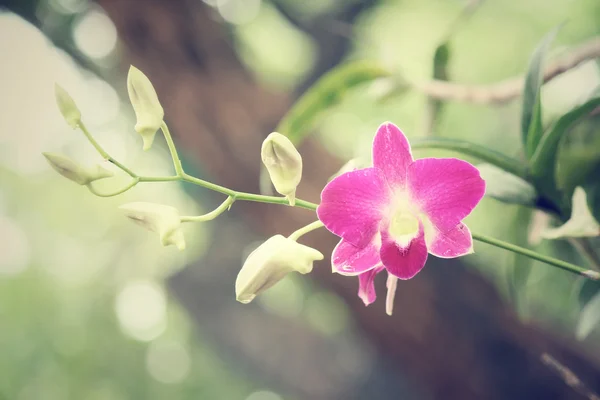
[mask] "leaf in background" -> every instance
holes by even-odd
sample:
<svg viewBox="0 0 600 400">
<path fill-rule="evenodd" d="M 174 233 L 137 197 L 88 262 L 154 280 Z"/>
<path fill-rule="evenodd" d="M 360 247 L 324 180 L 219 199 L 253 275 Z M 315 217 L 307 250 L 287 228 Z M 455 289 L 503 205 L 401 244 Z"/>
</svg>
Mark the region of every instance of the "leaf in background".
<svg viewBox="0 0 600 400">
<path fill-rule="evenodd" d="M 327 110 L 340 102 L 348 90 L 363 83 L 379 81 L 383 78 L 394 79 L 393 84 L 394 90 L 398 90 L 404 85 L 399 77 L 393 77 L 391 72 L 376 62 L 358 61 L 337 66 L 325 74 L 296 101 L 277 126 L 276 131 L 286 136 L 297 146 L 311 131 L 318 118 L 322 116 Z M 273 188 L 265 168 L 261 164 L 260 181 L 260 193 L 270 195 L 274 193 Z"/>
<path fill-rule="evenodd" d="M 587 117 L 582 119 L 575 125 L 571 127 L 568 135 L 564 135 L 560 141 L 556 157 L 555 170 L 555 179 L 556 187 L 564 192 L 569 197 L 576 186 L 586 186 L 598 182 L 598 175 L 600 172 L 600 136 L 598 133 L 598 126 L 600 126 L 600 113 L 592 113 Z"/>
<path fill-rule="evenodd" d="M 589 208 L 585 190 L 581 187 L 577 187 L 574 191 L 572 201 L 572 209 L 571 218 L 564 224 L 556 228 L 549 228 L 542 232 L 542 237 L 549 239 L 556 239 L 568 237 L 595 237 L 600 235 L 600 224 L 596 221 Z"/>
<path fill-rule="evenodd" d="M 586 338 L 600 322 L 600 293 L 596 293 L 591 299 L 583 308 L 580 315 L 576 330 L 576 336 L 578 340 L 582 340 Z"/>
<path fill-rule="evenodd" d="M 600 221 L 600 181 L 596 181 L 589 184 L 585 186 L 586 193 L 588 194 L 588 205 L 594 217 L 598 221 Z M 598 172 L 600 174 L 600 167 Z"/>
<path fill-rule="evenodd" d="M 443 107 L 443 102 L 437 99 L 430 97 L 426 99 L 423 121 L 422 136 L 431 136 L 435 131 L 436 122 L 438 121 Z M 446 81 L 448 80 L 448 64 L 450 56 L 449 43 L 446 41 L 438 46 L 434 54 L 433 63 L 433 79 L 437 80 Z"/>
<path fill-rule="evenodd" d="M 523 102 L 521 120 L 521 132 L 526 154 L 529 159 L 532 156 L 540 140 L 543 133 L 542 121 L 541 98 L 540 92 L 543 81 L 543 63 L 551 44 L 562 25 L 555 28 L 546 35 L 534 51 L 530 61 L 524 84 L 523 95 Z"/>
<path fill-rule="evenodd" d="M 324 75 L 309 89 L 300 97 L 280 122 L 276 131 L 286 136 L 295 144 L 299 144 L 309 133 L 318 118 L 327 110 L 341 101 L 348 90 L 360 84 L 370 82 L 383 77 L 388 77 L 392 75 L 390 71 L 375 62 L 360 61 L 345 64 L 334 68 Z"/>
<path fill-rule="evenodd" d="M 485 195 L 506 203 L 519 204 L 529 206 L 534 206 L 537 198 L 536 189 L 529 183 L 522 179 L 495 166 L 488 164 L 480 164 L 477 167 L 486 183 L 486 191 Z"/>
<path fill-rule="evenodd" d="M 547 178 L 553 180 L 554 167 L 556 160 L 557 152 L 561 138 L 569 132 L 573 126 L 583 118 L 600 106 L 600 88 L 598 88 L 587 101 L 573 109 L 559 118 L 552 128 L 544 135 L 531 159 L 531 171 L 534 177 L 539 178 Z"/>
<path fill-rule="evenodd" d="M 460 153 L 465 155 L 474 157 L 480 160 L 506 171 L 523 179 L 527 179 L 527 171 L 520 161 L 512 158 L 483 146 L 465 140 L 442 138 L 428 138 L 412 141 L 411 146 L 412 150 L 425 149 L 444 149 Z"/>
<path fill-rule="evenodd" d="M 579 293 L 579 301 L 582 308 L 598 293 L 600 293 L 600 282 L 587 279 L 583 279 L 583 281 Z"/>
</svg>

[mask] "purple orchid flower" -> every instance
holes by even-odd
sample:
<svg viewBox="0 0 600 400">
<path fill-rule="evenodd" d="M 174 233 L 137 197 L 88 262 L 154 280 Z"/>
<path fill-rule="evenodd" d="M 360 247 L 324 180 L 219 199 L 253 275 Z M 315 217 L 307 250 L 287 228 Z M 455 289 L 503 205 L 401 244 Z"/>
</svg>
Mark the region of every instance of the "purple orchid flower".
<svg viewBox="0 0 600 400">
<path fill-rule="evenodd" d="M 332 253 L 332 265 L 334 272 L 359 277 L 359 296 L 367 306 L 377 298 L 373 283 L 376 274 L 386 269 L 388 273 L 388 291 L 387 310 L 390 315 L 397 279 L 405 280 L 414 277 L 425 265 L 429 253 L 440 258 L 453 258 L 473 253 L 472 237 L 468 227 L 461 222 L 478 204 L 485 192 L 485 183 L 476 167 L 467 162 L 453 158 L 427 158 L 413 160 L 408 140 L 398 127 L 389 122 L 381 125 L 376 133 L 373 144 L 373 167 L 356 170 L 342 174 L 327 184 L 322 192 L 317 214 L 328 230 L 342 238 Z"/>
</svg>

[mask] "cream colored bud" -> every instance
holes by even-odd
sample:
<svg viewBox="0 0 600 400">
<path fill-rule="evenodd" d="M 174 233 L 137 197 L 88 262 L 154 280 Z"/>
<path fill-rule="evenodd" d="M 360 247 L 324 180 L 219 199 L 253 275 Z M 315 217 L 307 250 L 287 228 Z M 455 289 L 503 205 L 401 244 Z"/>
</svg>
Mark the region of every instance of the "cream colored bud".
<svg viewBox="0 0 600 400">
<path fill-rule="evenodd" d="M 177 209 L 170 206 L 145 202 L 134 202 L 125 204 L 119 207 L 129 219 L 141 226 L 151 231 L 158 232 L 162 246 L 174 245 L 180 250 L 184 250 L 186 246 L 184 236 L 181 227 L 180 216 Z"/>
<path fill-rule="evenodd" d="M 61 113 L 68 125 L 75 129 L 77 128 L 81 121 L 81 113 L 71 96 L 61 87 L 57 84 L 55 84 L 55 94 L 56 102 Z"/>
<path fill-rule="evenodd" d="M 156 91 L 147 76 L 134 66 L 130 66 L 127 81 L 127 86 L 130 100 L 136 114 L 137 122 L 134 129 L 142 136 L 143 142 L 143 149 L 148 150 L 152 145 L 156 133 L 163 121 L 164 115 L 164 111 L 159 101 Z"/>
<path fill-rule="evenodd" d="M 53 153 L 43 153 L 43 154 L 52 168 L 65 177 L 81 185 L 86 185 L 96 180 L 112 177 L 113 173 L 99 165 L 95 165 L 91 167 L 85 167 L 65 156 Z"/>
<path fill-rule="evenodd" d="M 600 236 L 600 225 L 596 220 L 590 210 L 587 203 L 587 197 L 585 191 L 582 187 L 576 187 L 572 197 L 572 207 L 571 218 L 561 226 L 556 228 L 549 228 L 542 232 L 541 236 L 547 239 L 557 239 L 567 237 L 595 237 Z"/>
<path fill-rule="evenodd" d="M 312 271 L 314 260 L 323 260 L 323 255 L 318 251 L 310 247 L 300 244 L 293 240 L 280 235 L 275 235 L 262 244 L 248 256 L 237 277 L 235 288 L 237 300 L 242 303 L 249 303 L 258 295 L 274 285 L 282 279 L 289 273 L 294 271 L 304 274 Z"/>
<path fill-rule="evenodd" d="M 266 167 L 272 182 L 277 192 L 287 197 L 290 205 L 294 205 L 296 188 L 300 182 L 302 175 L 302 160 L 301 156 L 293 144 L 287 137 L 277 132 L 273 132 L 264 140 L 261 150 L 261 157 L 263 162 Z"/>
</svg>

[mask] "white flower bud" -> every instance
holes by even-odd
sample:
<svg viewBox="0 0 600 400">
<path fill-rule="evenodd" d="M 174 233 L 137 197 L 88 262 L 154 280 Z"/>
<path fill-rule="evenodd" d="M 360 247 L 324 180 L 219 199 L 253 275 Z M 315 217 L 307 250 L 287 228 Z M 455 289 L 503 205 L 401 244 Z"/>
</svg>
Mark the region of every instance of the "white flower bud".
<svg viewBox="0 0 600 400">
<path fill-rule="evenodd" d="M 182 231 L 179 213 L 177 209 L 170 206 L 152 203 L 142 202 L 132 202 L 118 207 L 123 210 L 126 216 L 139 225 L 151 231 L 158 232 L 162 246 L 174 245 L 180 250 L 184 250 L 186 246 L 184 236 Z"/>
<path fill-rule="evenodd" d="M 272 182 L 277 192 L 287 197 L 291 206 L 295 204 L 295 194 L 296 188 L 300 182 L 302 174 L 302 160 L 301 156 L 291 141 L 283 135 L 274 131 L 264 140 L 261 150 L 261 157 L 263 162 L 266 167 Z"/>
<path fill-rule="evenodd" d="M 86 185 L 96 180 L 112 177 L 113 173 L 99 165 L 95 165 L 91 167 L 85 167 L 79 164 L 67 157 L 59 154 L 51 153 L 43 153 L 43 154 L 52 168 L 65 177 L 81 185 Z"/>
<path fill-rule="evenodd" d="M 312 248 L 298 243 L 281 235 L 275 235 L 262 244 L 248 256 L 237 277 L 235 288 L 237 300 L 242 303 L 249 303 L 259 294 L 276 284 L 287 274 L 294 271 L 304 274 L 312 271 L 314 260 L 323 260 L 323 255 L 318 251 Z"/>
<path fill-rule="evenodd" d="M 567 237 L 595 237 L 600 236 L 600 224 L 596 221 L 587 204 L 587 197 L 585 191 L 582 187 L 576 187 L 573 194 L 572 201 L 572 210 L 571 217 L 566 223 L 559 227 L 555 228 L 549 228 L 542 232 L 541 236 L 547 239 L 557 239 Z"/>
<path fill-rule="evenodd" d="M 55 94 L 56 102 L 61 113 L 66 122 L 70 126 L 75 130 L 80 123 L 81 119 L 81 113 L 71 96 L 61 87 L 57 84 L 55 84 Z"/>
<path fill-rule="evenodd" d="M 160 103 L 156 92 L 148 77 L 135 67 L 131 66 L 128 73 L 127 86 L 130 100 L 136 114 L 137 122 L 134 129 L 142 136 L 143 142 L 143 149 L 146 150 L 150 149 L 157 131 L 160 127 L 163 121 L 164 115 L 164 111 Z"/>
</svg>

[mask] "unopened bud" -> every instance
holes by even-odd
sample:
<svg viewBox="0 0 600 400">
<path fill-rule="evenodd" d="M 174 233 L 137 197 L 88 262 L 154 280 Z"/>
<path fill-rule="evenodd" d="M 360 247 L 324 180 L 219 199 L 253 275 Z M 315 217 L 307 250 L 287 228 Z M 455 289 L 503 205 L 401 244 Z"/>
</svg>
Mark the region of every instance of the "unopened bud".
<svg viewBox="0 0 600 400">
<path fill-rule="evenodd" d="M 572 210 L 570 219 L 559 227 L 553 228 L 549 228 L 542 232 L 541 237 L 548 239 L 558 239 L 566 237 L 596 237 L 600 236 L 600 225 L 589 208 L 587 201 L 587 196 L 585 190 L 579 186 L 575 188 L 572 198 Z"/>
<path fill-rule="evenodd" d="M 310 247 L 300 244 L 293 240 L 280 235 L 275 235 L 267 240 L 249 255 L 238 275 L 235 286 L 237 300 L 242 303 L 249 303 L 258 295 L 271 287 L 281 280 L 289 273 L 294 271 L 304 274 L 312 271 L 314 260 L 323 260 L 323 255 L 318 251 Z"/>
<path fill-rule="evenodd" d="M 287 137 L 277 132 L 273 132 L 264 140 L 261 150 L 261 157 L 263 162 L 266 167 L 272 182 L 277 192 L 287 197 L 290 205 L 294 205 L 296 188 L 300 182 L 302 175 L 302 160 L 301 156 L 293 144 Z"/>
<path fill-rule="evenodd" d="M 135 112 L 137 121 L 134 129 L 142 136 L 143 142 L 143 149 L 148 150 L 152 145 L 156 133 L 163 121 L 164 115 L 164 111 L 158 99 L 157 93 L 147 76 L 134 66 L 130 66 L 127 81 L 127 86 L 130 100 Z"/>
<path fill-rule="evenodd" d="M 56 102 L 61 113 L 66 122 L 70 126 L 75 130 L 80 123 L 81 119 L 81 113 L 71 96 L 61 87 L 57 84 L 55 84 L 55 94 Z"/>
<path fill-rule="evenodd" d="M 186 246 L 184 236 L 181 227 L 180 216 L 177 209 L 170 206 L 152 203 L 142 202 L 135 202 L 125 204 L 119 207 L 129 219 L 141 226 L 151 231 L 158 232 L 162 246 L 174 245 L 180 250 L 184 250 Z"/>
<path fill-rule="evenodd" d="M 53 153 L 43 153 L 43 154 L 52 168 L 65 177 L 81 185 L 86 185 L 96 180 L 112 177 L 113 173 L 99 165 L 95 165 L 91 167 L 85 167 L 65 156 Z"/>
</svg>

